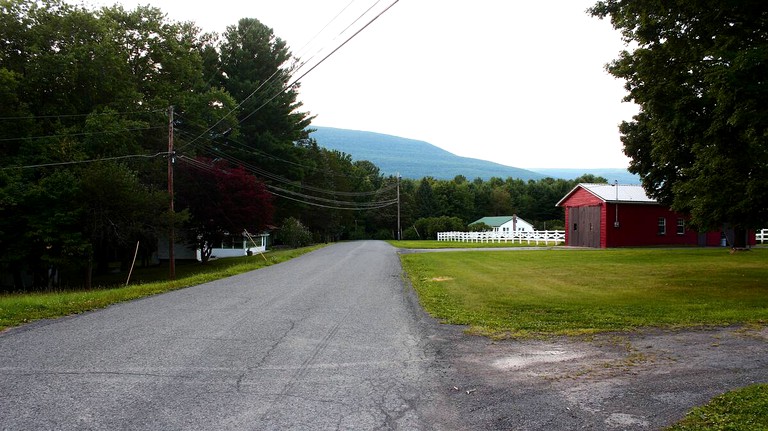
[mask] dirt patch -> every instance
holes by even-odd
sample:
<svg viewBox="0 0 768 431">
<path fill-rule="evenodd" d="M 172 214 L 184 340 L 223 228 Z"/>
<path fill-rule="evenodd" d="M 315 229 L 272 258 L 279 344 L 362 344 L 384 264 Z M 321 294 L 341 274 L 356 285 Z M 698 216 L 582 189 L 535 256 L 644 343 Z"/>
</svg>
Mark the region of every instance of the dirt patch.
<svg viewBox="0 0 768 431">
<path fill-rule="evenodd" d="M 654 330 L 635 334 L 608 334 L 586 339 L 561 338 L 544 341 L 495 341 L 463 334 L 458 327 L 445 327 L 439 357 L 448 373 L 445 392 L 457 405 L 467 429 L 508 430 L 658 430 L 675 422 L 694 406 L 702 405 L 723 392 L 752 384 L 768 382 L 768 329 L 733 327 L 701 330 L 673 331 Z"/>
<path fill-rule="evenodd" d="M 430 281 L 437 282 L 441 282 L 453 280 L 455 278 L 449 277 L 433 277 L 435 278 L 431 278 Z"/>
</svg>

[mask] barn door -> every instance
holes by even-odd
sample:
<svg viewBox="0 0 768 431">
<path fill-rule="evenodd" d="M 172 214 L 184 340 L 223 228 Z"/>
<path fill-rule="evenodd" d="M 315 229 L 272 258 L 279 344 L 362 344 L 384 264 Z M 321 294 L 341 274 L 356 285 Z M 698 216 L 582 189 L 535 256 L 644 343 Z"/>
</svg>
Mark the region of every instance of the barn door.
<svg viewBox="0 0 768 431">
<path fill-rule="evenodd" d="M 600 206 L 585 206 L 581 207 L 569 207 L 569 245 L 574 246 L 600 248 L 600 218 L 601 210 Z"/>
</svg>

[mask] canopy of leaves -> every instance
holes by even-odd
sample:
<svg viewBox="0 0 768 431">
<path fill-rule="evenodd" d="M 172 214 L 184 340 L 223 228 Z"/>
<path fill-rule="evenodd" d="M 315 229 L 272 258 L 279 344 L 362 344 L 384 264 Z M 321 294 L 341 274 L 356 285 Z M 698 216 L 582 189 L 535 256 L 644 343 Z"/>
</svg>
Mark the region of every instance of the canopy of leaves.
<svg viewBox="0 0 768 431">
<path fill-rule="evenodd" d="M 692 226 L 702 229 L 716 229 L 727 223 L 740 228 L 756 228 L 768 221 L 768 72 L 768 9 L 762 0 L 701 0 L 662 2 L 650 0 L 608 0 L 597 2 L 590 12 L 595 16 L 609 19 L 630 47 L 608 66 L 609 73 L 626 81 L 627 99 L 639 105 L 641 111 L 630 121 L 620 125 L 625 153 L 631 158 L 630 171 L 639 175 L 648 193 L 677 211 L 690 214 Z"/>
</svg>

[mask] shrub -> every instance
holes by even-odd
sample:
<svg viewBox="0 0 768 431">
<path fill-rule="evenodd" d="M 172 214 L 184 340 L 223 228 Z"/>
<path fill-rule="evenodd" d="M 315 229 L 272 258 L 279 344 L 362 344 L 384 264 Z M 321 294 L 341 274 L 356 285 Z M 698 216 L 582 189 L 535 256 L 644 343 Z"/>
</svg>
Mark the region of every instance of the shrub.
<svg viewBox="0 0 768 431">
<path fill-rule="evenodd" d="M 440 216 L 442 217 L 434 217 L 418 219 L 414 225 L 415 229 L 419 232 L 421 239 L 437 239 L 437 232 L 461 231 L 465 231 L 466 227 L 464 223 L 460 218 L 456 217 Z"/>
<path fill-rule="evenodd" d="M 487 232 L 492 230 L 493 228 L 490 226 L 484 223 L 481 222 L 479 223 L 472 224 L 467 227 L 468 232 Z"/>
<path fill-rule="evenodd" d="M 285 219 L 281 227 L 279 235 L 283 243 L 293 248 L 303 247 L 312 244 L 312 234 L 299 220 L 293 217 L 289 217 L 288 219 Z"/>
</svg>

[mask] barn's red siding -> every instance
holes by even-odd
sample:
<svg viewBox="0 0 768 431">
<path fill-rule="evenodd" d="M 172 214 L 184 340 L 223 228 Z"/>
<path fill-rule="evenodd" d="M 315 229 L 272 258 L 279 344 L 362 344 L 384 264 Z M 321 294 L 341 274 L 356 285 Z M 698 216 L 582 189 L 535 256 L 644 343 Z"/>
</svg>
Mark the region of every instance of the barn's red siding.
<svg viewBox="0 0 768 431">
<path fill-rule="evenodd" d="M 588 206 L 593 206 L 600 205 L 604 202 L 602 200 L 593 194 L 582 188 L 579 188 L 570 195 L 568 199 L 563 205 L 565 207 Z"/>
<path fill-rule="evenodd" d="M 581 240 L 576 237 L 571 238 L 572 223 L 569 208 L 586 207 L 600 207 L 600 236 L 599 247 L 603 248 L 610 247 L 678 245 L 720 246 L 722 234 L 718 231 L 700 234 L 687 228 L 685 216 L 671 211 L 669 208 L 656 203 L 622 203 L 606 202 L 583 188 L 579 186 L 559 204 L 565 208 L 566 238 L 566 245 L 575 245 Z M 659 218 L 665 219 L 665 231 L 662 235 L 659 231 Z M 680 219 L 685 227 L 682 233 L 678 233 L 678 223 Z M 750 234 L 748 243 L 754 246 L 755 240 L 754 234 Z M 618 207 L 618 218 L 615 214 Z"/>
<path fill-rule="evenodd" d="M 604 202 L 598 197 L 584 189 L 580 188 L 572 193 L 562 205 L 565 209 L 565 244 L 571 245 L 570 234 L 570 229 L 568 228 L 572 223 L 568 209 L 569 207 L 592 206 L 603 206 Z M 605 217 L 601 217 L 601 247 L 605 247 L 603 238 L 602 237 L 605 233 L 605 229 L 602 225 Z M 604 208 L 601 208 L 601 213 L 604 212 Z"/>
<path fill-rule="evenodd" d="M 615 226 L 617 204 L 608 202 L 606 214 L 607 233 L 604 247 L 639 246 L 666 245 L 697 245 L 699 236 L 697 232 L 685 228 L 683 234 L 677 234 L 678 220 L 685 221 L 685 217 L 671 211 L 666 207 L 656 204 L 618 204 L 618 217 L 619 227 Z M 664 218 L 666 225 L 666 230 L 664 234 L 659 234 L 659 218 Z"/>
</svg>

